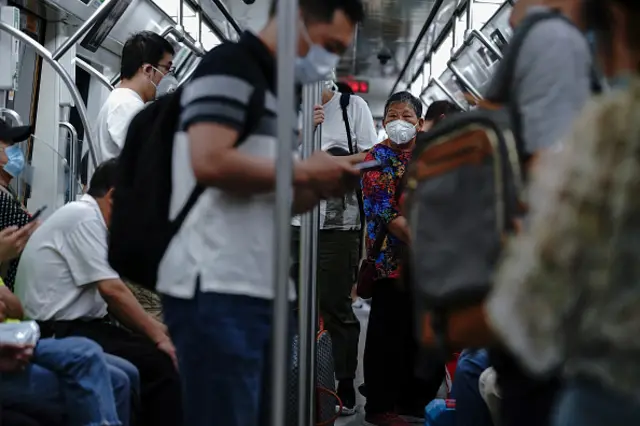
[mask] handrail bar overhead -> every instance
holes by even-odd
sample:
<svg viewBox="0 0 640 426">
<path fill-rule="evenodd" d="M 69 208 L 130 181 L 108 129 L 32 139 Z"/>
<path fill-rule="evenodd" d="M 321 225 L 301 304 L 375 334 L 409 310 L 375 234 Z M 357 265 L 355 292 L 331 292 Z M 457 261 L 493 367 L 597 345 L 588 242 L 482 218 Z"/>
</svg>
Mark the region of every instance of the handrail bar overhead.
<svg viewBox="0 0 640 426">
<path fill-rule="evenodd" d="M 77 163 L 78 135 L 74 126 L 68 122 L 60 122 L 59 127 L 64 129 L 70 134 L 69 165 L 69 201 L 71 202 L 76 200 L 77 194 Z"/>
<path fill-rule="evenodd" d="M 110 12 L 113 4 L 119 0 L 105 0 L 84 23 L 68 38 L 62 44 L 51 56 L 53 60 L 58 60 L 90 30 L 96 23 L 104 21 L 104 20 Z"/>
<path fill-rule="evenodd" d="M 26 34 L 3 22 L 0 22 L 0 30 L 8 33 L 19 40 L 35 49 L 36 53 L 56 71 L 69 91 L 77 109 L 80 119 L 85 130 L 85 139 L 88 144 L 90 158 L 96 168 L 100 163 L 95 146 L 95 141 L 88 117 L 87 109 L 77 88 L 74 81 L 69 74 L 59 62 L 53 59 L 51 52 Z"/>
<path fill-rule="evenodd" d="M 110 90 L 113 90 L 114 87 L 110 83 L 106 76 L 100 72 L 88 63 L 80 58 L 77 57 L 72 60 L 72 64 L 76 65 L 96 78 L 101 83 Z"/>
<path fill-rule="evenodd" d="M 7 115 L 11 117 L 17 126 L 22 126 L 25 124 L 24 123 L 20 115 L 15 110 L 8 108 L 0 108 L 0 115 Z"/>
</svg>

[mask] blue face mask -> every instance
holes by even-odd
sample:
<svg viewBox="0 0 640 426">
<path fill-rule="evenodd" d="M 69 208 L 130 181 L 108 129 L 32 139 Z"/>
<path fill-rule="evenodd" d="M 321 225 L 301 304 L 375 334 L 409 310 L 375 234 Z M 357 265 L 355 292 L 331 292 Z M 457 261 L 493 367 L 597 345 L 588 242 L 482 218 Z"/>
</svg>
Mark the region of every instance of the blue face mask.
<svg viewBox="0 0 640 426">
<path fill-rule="evenodd" d="M 24 153 L 18 144 L 12 145 L 4 149 L 4 151 L 8 159 L 7 163 L 3 166 L 3 170 L 13 177 L 17 177 L 24 170 L 25 166 L 25 160 Z"/>
<path fill-rule="evenodd" d="M 296 58 L 295 69 L 295 77 L 297 82 L 301 84 L 308 84 L 315 83 L 320 81 L 327 80 L 330 75 L 337 65 L 340 59 L 339 56 L 328 51 L 323 47 L 312 42 L 305 26 L 302 24 L 303 35 L 310 48 L 306 56 L 302 58 Z"/>
</svg>

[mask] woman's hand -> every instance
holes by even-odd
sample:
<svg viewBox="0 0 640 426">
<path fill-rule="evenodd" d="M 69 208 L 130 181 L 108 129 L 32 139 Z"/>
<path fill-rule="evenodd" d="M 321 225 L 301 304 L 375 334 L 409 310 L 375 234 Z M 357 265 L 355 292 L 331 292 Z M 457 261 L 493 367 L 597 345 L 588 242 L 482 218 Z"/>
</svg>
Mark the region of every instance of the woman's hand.
<svg viewBox="0 0 640 426">
<path fill-rule="evenodd" d="M 34 221 L 22 227 L 12 226 L 6 228 L 0 231 L 0 261 L 5 261 L 13 259 L 19 256 L 31 235 L 39 225 L 39 221 Z"/>
<path fill-rule="evenodd" d="M 404 216 L 398 216 L 388 224 L 388 229 L 391 234 L 400 239 L 403 243 L 410 244 L 410 235 L 408 223 Z"/>
</svg>

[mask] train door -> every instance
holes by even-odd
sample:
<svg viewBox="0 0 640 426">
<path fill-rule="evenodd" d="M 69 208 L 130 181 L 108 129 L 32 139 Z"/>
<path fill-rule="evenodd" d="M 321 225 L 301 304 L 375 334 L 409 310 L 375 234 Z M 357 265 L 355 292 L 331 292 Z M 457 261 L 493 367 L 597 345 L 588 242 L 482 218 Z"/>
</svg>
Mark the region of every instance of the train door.
<svg viewBox="0 0 640 426">
<path fill-rule="evenodd" d="M 19 120 L 25 124 L 35 123 L 37 116 L 37 110 L 39 95 L 39 84 L 41 79 L 42 61 L 29 46 L 20 43 L 15 52 L 16 65 L 14 83 L 12 88 L 3 92 L 0 105 L 7 109 L 1 114 L 10 121 Z M 29 37 L 40 43 L 44 41 L 45 33 L 45 20 L 37 15 L 25 9 L 19 8 L 15 10 L 15 25 Z M 33 176 L 33 170 L 31 162 L 34 141 L 33 136 L 20 144 L 27 160 L 27 165 L 25 170 L 18 178 L 11 182 L 10 188 L 15 192 L 20 200 L 24 203 L 28 198 Z"/>
</svg>

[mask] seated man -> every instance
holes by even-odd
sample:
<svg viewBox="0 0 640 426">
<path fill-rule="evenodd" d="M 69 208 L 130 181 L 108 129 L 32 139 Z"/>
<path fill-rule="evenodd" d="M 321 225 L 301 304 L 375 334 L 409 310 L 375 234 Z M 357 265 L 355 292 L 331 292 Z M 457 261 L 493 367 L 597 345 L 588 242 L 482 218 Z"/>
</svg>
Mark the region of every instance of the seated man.
<svg viewBox="0 0 640 426">
<path fill-rule="evenodd" d="M 132 384 L 136 388 L 137 372 L 133 366 L 125 361 L 112 356 L 107 358 L 100 347 L 96 343 L 84 338 L 72 337 L 64 339 L 42 339 L 34 346 L 7 344 L 0 339 L 0 400 L 3 407 L 15 408 L 27 414 L 40 412 L 47 419 L 47 423 L 54 422 L 56 418 L 71 426 L 104 425 L 129 425 Z M 22 308 L 17 298 L 0 281 L 0 320 L 9 316 L 18 319 L 22 317 Z"/>
<path fill-rule="evenodd" d="M 181 394 L 179 377 L 175 365 L 175 350 L 164 326 L 147 314 L 107 261 L 107 237 L 112 205 L 112 195 L 117 173 L 116 158 L 102 163 L 93 174 L 88 192 L 78 201 L 67 204 L 52 214 L 30 238 L 22 254 L 16 279 L 16 292 L 25 307 L 26 316 L 39 321 L 43 334 L 56 337 L 77 336 L 87 337 L 99 343 L 105 352 L 127 359 L 139 369 L 141 381 L 141 413 L 140 424 L 158 426 L 178 426 L 182 424 Z M 107 315 L 108 311 L 120 323 L 129 328 L 133 333 L 112 323 Z"/>
<path fill-rule="evenodd" d="M 31 418 L 38 418 L 38 414 L 42 415 L 45 423 L 49 425 L 63 422 L 70 425 L 102 424 L 106 423 L 129 425 L 132 392 L 139 395 L 139 378 L 137 369 L 125 360 L 110 355 L 106 356 L 96 343 L 84 338 L 52 339 L 43 339 L 34 347 L 8 344 L 0 339 L 0 408 L 9 407 L 18 411 L 11 411 L 9 416 L 0 415 L 0 419 L 19 420 L 21 425 L 30 420 L 21 417 L 21 410 L 27 412 Z M 0 262 L 9 261 L 18 257 L 29 238 L 39 225 L 39 221 L 32 221 L 21 227 L 8 227 L 0 231 Z M 23 309 L 19 301 L 0 279 L 0 323 L 18 322 L 23 316 Z"/>
</svg>

